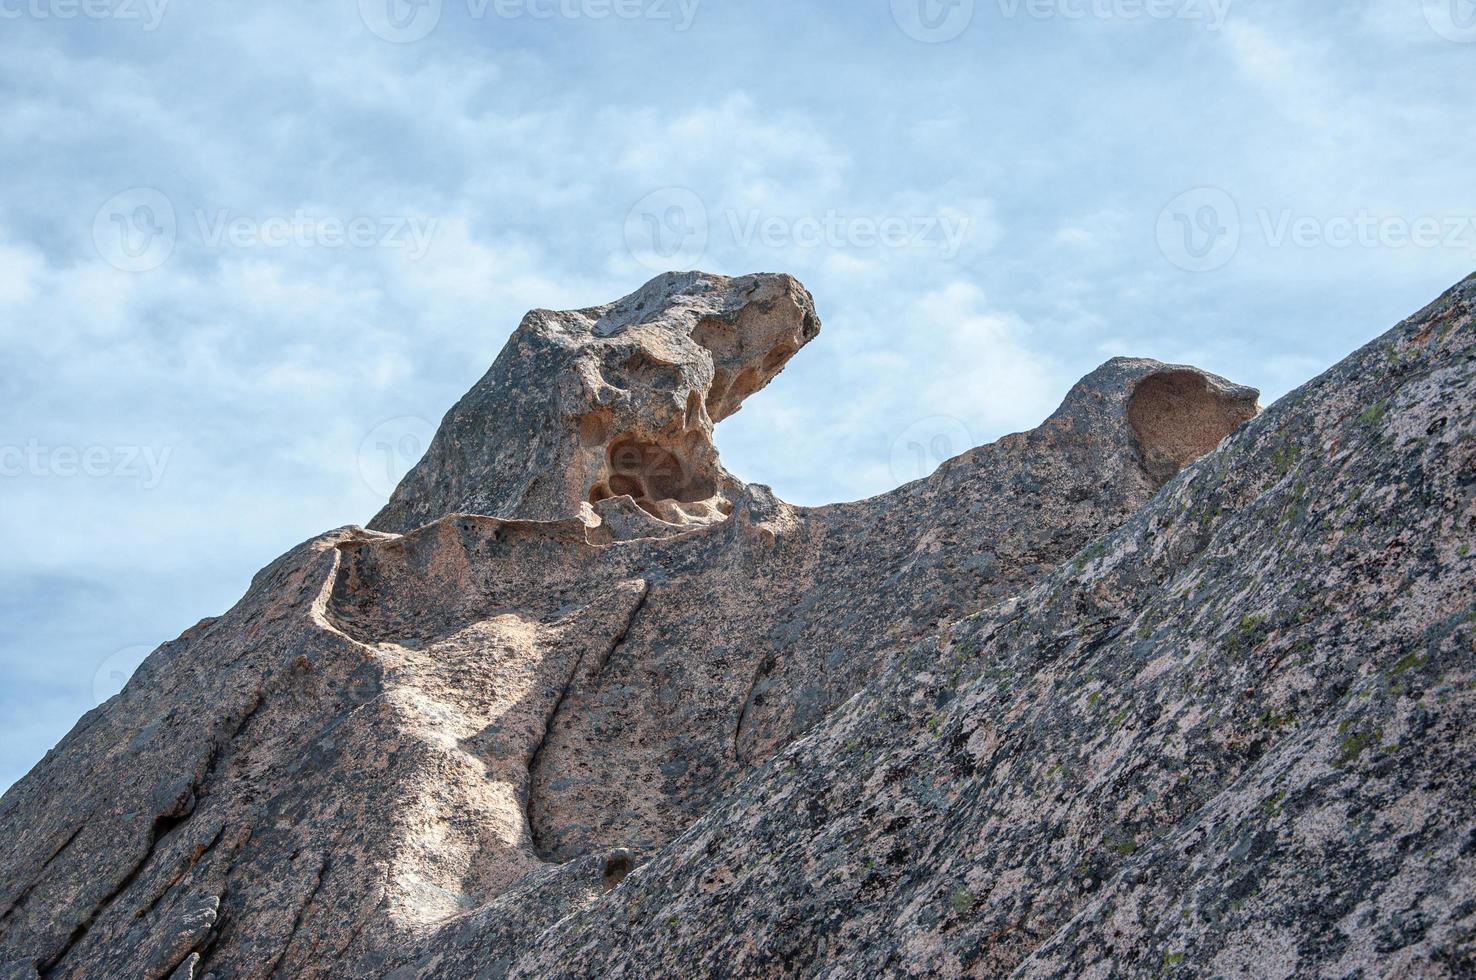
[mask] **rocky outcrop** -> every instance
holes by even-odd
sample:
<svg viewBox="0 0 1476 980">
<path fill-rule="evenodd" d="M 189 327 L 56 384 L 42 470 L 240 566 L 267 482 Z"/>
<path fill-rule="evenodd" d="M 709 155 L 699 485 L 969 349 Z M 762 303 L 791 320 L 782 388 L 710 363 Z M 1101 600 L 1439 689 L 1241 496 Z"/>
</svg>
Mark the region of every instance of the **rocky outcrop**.
<svg viewBox="0 0 1476 980">
<path fill-rule="evenodd" d="M 0 959 L 18 976 L 465 976 L 1266 974 L 1469 971 L 1472 921 L 1471 607 L 1473 280 L 1260 416 L 1254 392 L 1189 367 L 1117 358 L 1081 381 L 1041 427 L 965 453 L 927 479 L 864 502 L 798 509 L 723 470 L 711 431 L 820 329 L 809 295 L 788 276 L 723 277 L 664 275 L 627 299 L 589 311 L 529 314 L 485 379 L 448 415 L 430 450 L 368 530 L 345 528 L 304 544 L 263 571 L 237 607 L 159 649 L 117 698 L 93 711 L 0 805 Z"/>
<path fill-rule="evenodd" d="M 697 273 L 669 273 L 618 302 L 575 312 L 529 312 L 486 376 L 446 416 L 424 458 L 403 481 L 371 527 L 403 533 L 454 512 L 544 521 L 580 516 L 624 537 L 664 532 L 667 526 L 711 525 L 728 517 L 743 485 L 721 466 L 712 437 L 715 424 L 737 412 L 746 398 L 767 385 L 798 350 L 816 336 L 820 327 L 810 295 L 789 276 L 750 276 L 731 280 Z"/>
<path fill-rule="evenodd" d="M 1151 504 L 1021 594 L 940 630 L 894 661 L 885 674 L 737 788 L 598 905 L 557 923 L 516 960 L 511 975 L 645 976 L 679 972 L 731 975 L 1306 976 L 1468 976 L 1476 966 L 1476 673 L 1476 383 L 1476 278 L 1280 403 L 1172 481 Z"/>
</svg>

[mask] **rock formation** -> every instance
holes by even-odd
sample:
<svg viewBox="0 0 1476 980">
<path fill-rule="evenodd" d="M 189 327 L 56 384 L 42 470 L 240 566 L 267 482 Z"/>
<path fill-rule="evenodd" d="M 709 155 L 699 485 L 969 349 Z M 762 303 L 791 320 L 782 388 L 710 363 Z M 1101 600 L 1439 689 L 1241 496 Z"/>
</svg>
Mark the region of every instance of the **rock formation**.
<svg viewBox="0 0 1476 980">
<path fill-rule="evenodd" d="M 1476 655 L 1473 280 L 1260 415 L 1255 392 L 1189 367 L 1117 358 L 1082 380 L 1041 427 L 962 454 L 928 478 L 867 501 L 799 509 L 723 470 L 712 431 L 820 331 L 810 296 L 789 276 L 719 277 L 695 273 L 660 277 L 623 301 L 586 311 L 530 313 L 485 378 L 448 415 L 427 454 L 368 528 L 341 528 L 296 548 L 261 572 L 235 608 L 158 649 L 119 695 L 87 716 L 0 804 L 0 977 L 103 977 L 992 976 L 1472 974 L 1476 924 Z"/>
<path fill-rule="evenodd" d="M 422 462 L 408 475 L 370 526 L 403 534 L 454 512 L 544 522 L 581 516 L 619 536 L 640 536 L 726 520 L 743 485 L 721 467 L 712 437 L 715 424 L 738 411 L 744 399 L 768 384 L 820 328 L 810 295 L 790 277 L 754 276 L 722 283 L 698 273 L 663 275 L 632 295 L 606 306 L 571 312 L 531 311 L 487 374 L 445 418 Z"/>
</svg>

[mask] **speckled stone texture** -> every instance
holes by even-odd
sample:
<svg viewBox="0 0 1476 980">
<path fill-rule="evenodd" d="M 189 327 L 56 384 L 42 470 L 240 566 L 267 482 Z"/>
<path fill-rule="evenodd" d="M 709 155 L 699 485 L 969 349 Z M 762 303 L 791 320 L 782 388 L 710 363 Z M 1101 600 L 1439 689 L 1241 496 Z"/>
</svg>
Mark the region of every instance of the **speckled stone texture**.
<svg viewBox="0 0 1476 980">
<path fill-rule="evenodd" d="M 708 525 L 726 519 L 743 484 L 721 467 L 712 437 L 715 424 L 737 412 L 745 398 L 766 386 L 821 327 L 810 295 L 790 276 L 766 275 L 729 279 L 694 272 L 662 275 L 632 295 L 598 308 L 566 312 L 538 310 L 528 314 L 485 377 L 447 414 L 423 460 L 407 476 L 370 527 L 403 533 L 452 513 L 553 521 L 577 515 L 599 524 L 597 513 L 613 507 L 624 519 L 604 522 L 619 537 L 666 533 L 664 526 Z"/>
<path fill-rule="evenodd" d="M 1188 367 L 1118 358 L 1082 380 L 1041 427 L 965 453 L 927 479 L 865 502 L 798 509 L 725 473 L 711 431 L 820 329 L 809 295 L 788 276 L 720 277 L 664 275 L 627 299 L 589 312 L 530 314 L 488 375 L 447 418 L 430 451 L 369 530 L 343 528 L 302 545 L 263 571 L 238 606 L 157 650 L 120 695 L 92 713 L 0 803 L 0 977 L 395 977 L 1471 975 L 1476 908 L 1476 684 L 1474 279 L 1259 416 L 1254 392 Z"/>
</svg>

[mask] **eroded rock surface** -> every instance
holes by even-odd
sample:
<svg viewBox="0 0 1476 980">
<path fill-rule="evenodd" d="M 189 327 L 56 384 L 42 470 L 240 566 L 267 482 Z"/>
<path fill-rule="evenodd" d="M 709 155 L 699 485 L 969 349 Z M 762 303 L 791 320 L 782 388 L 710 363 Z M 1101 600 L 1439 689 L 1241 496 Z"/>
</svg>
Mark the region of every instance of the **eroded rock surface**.
<svg viewBox="0 0 1476 980">
<path fill-rule="evenodd" d="M 650 523 L 681 526 L 712 524 L 727 517 L 743 485 L 720 466 L 712 437 L 715 424 L 739 410 L 744 399 L 768 384 L 801 347 L 815 337 L 820 327 L 810 295 L 791 276 L 771 275 L 728 279 L 697 273 L 670 273 L 617 302 L 586 310 L 530 312 L 487 374 L 446 416 L 423 461 L 406 478 L 370 526 L 403 533 L 457 511 L 506 518 L 553 520 L 579 515 L 596 524 L 598 511 L 621 514 L 607 525 L 622 535 L 665 532 Z"/>
<path fill-rule="evenodd" d="M 990 975 L 1467 973 L 1472 965 L 1472 678 L 1473 280 L 1259 417 L 1254 392 L 1192 368 L 1118 358 L 1081 381 L 1041 427 L 965 453 L 928 478 L 868 501 L 798 509 L 723 470 L 711 431 L 820 329 L 809 295 L 788 276 L 663 275 L 629 298 L 589 311 L 531 314 L 372 526 L 329 532 L 264 569 L 237 607 L 157 650 L 118 698 L 93 711 L 0 805 L 0 961 L 14 976 L 129 977 Z"/>
</svg>

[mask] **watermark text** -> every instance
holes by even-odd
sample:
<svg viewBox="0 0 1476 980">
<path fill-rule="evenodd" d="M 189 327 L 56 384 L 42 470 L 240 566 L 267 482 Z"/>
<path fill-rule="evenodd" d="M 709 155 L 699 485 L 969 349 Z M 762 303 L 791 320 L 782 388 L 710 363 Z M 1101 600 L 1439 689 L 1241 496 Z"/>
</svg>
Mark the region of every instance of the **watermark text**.
<svg viewBox="0 0 1476 980">
<path fill-rule="evenodd" d="M 107 478 L 138 481 L 144 489 L 154 489 L 162 482 L 172 451 L 170 447 L 96 445 L 81 447 L 68 445 L 48 446 L 33 437 L 23 445 L 0 445 L 0 478 Z"/>
</svg>

